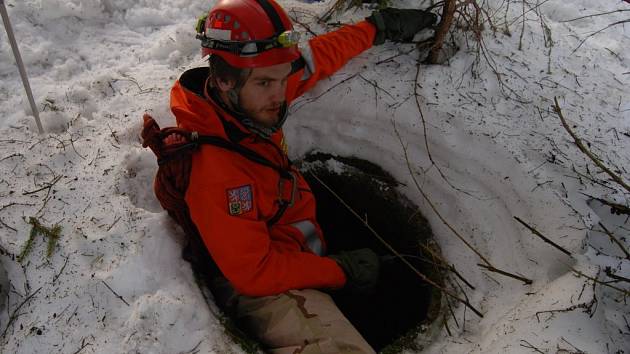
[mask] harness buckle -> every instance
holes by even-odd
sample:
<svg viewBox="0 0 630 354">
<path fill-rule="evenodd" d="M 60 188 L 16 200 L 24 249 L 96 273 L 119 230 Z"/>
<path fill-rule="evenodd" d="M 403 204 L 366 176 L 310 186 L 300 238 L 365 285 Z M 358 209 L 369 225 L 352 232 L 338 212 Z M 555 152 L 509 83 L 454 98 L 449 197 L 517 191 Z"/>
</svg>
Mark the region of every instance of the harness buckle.
<svg viewBox="0 0 630 354">
<path fill-rule="evenodd" d="M 279 202 L 287 203 L 288 207 L 292 207 L 295 201 L 295 197 L 297 193 L 298 187 L 296 174 L 292 171 L 288 171 L 289 175 L 290 175 L 290 179 L 282 176 L 280 178 L 278 186 L 279 190 Z M 283 199 L 284 193 L 284 181 L 285 179 L 290 181 L 292 183 L 291 190 L 290 199 Z"/>
</svg>

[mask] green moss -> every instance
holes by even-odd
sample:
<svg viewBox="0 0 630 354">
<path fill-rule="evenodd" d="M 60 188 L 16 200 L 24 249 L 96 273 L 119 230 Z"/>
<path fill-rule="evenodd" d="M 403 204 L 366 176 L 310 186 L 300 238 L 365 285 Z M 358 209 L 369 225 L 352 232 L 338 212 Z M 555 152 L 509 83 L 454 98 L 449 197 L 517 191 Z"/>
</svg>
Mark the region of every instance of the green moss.
<svg viewBox="0 0 630 354">
<path fill-rule="evenodd" d="M 62 228 L 60 225 L 56 224 L 51 227 L 47 227 L 43 225 L 34 217 L 30 217 L 28 222 L 31 226 L 31 230 L 29 234 L 29 237 L 20 254 L 18 257 L 18 261 L 21 262 L 29 255 L 33 248 L 36 236 L 40 235 L 44 236 L 48 238 L 47 252 L 46 253 L 47 258 L 50 258 L 54 252 L 54 250 L 61 235 Z"/>
</svg>

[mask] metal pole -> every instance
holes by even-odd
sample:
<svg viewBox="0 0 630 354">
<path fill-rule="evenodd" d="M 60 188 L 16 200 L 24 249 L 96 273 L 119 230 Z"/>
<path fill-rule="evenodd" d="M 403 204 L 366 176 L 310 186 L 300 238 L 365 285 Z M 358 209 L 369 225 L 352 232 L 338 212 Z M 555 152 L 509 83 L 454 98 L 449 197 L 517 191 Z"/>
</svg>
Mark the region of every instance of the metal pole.
<svg viewBox="0 0 630 354">
<path fill-rule="evenodd" d="M 9 19 L 7 10 L 5 6 L 4 0 L 0 0 L 0 11 L 4 25 L 19 71 L 23 84 L 25 90 L 31 107 L 32 113 L 35 118 L 38 129 L 40 134 L 43 134 L 44 132 L 39 115 L 32 93 L 25 68 L 16 42 L 11 24 Z"/>
</svg>

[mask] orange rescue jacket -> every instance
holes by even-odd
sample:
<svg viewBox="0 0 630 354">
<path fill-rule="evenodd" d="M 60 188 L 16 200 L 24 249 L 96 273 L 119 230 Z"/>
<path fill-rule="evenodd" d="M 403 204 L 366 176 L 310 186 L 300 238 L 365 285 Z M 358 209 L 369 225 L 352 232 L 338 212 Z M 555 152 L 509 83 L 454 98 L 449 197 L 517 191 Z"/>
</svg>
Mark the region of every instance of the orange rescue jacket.
<svg viewBox="0 0 630 354">
<path fill-rule="evenodd" d="M 344 273 L 334 260 L 325 257 L 325 241 L 315 217 L 315 199 L 305 179 L 290 163 L 283 146 L 283 133 L 280 129 L 267 140 L 252 133 L 237 120 L 208 97 L 206 90 L 207 68 L 197 68 L 184 72 L 171 91 L 171 107 L 179 127 L 202 134 L 237 140 L 239 144 L 254 151 L 276 165 L 291 172 L 295 179 L 295 184 L 289 179 L 281 177 L 278 171 L 250 160 L 236 152 L 205 144 L 193 156 L 189 183 L 185 198 L 190 211 L 190 215 L 213 259 L 225 276 L 239 293 L 250 296 L 263 296 L 277 294 L 290 289 L 342 287 L 346 281 Z M 315 37 L 309 41 L 310 53 L 301 51 L 306 64 L 293 70 L 288 79 L 286 98 L 288 104 L 314 86 L 317 81 L 334 73 L 350 59 L 371 46 L 375 35 L 375 27 L 364 20 L 356 25 L 347 25 L 336 31 Z M 281 218 L 269 226 L 270 222 L 281 206 L 281 200 L 289 200 L 294 192 L 294 201 L 282 214 Z"/>
</svg>

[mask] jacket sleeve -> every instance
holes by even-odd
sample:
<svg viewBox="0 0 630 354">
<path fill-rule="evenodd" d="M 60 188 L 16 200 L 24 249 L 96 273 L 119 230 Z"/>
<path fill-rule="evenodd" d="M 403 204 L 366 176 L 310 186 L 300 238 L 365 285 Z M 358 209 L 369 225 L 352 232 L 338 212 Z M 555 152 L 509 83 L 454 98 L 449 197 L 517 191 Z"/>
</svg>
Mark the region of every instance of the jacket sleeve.
<svg viewBox="0 0 630 354">
<path fill-rule="evenodd" d="M 271 239 L 266 223 L 258 217 L 256 208 L 242 215 L 230 215 L 228 210 L 227 189 L 236 186 L 251 186 L 254 200 L 257 196 L 256 185 L 244 174 L 237 174 L 232 168 L 226 176 L 231 176 L 223 181 L 216 181 L 216 177 L 212 177 L 212 167 L 208 169 L 206 161 L 197 161 L 213 151 L 214 147 L 203 147 L 201 152 L 194 155 L 189 187 L 186 194 L 186 200 L 189 207 L 191 217 L 212 257 L 223 273 L 239 293 L 248 296 L 264 296 L 278 294 L 290 289 L 317 288 L 337 288 L 343 286 L 346 280 L 343 272 L 334 260 L 307 252 L 289 252 Z M 218 166 L 214 165 L 215 173 Z"/>
<path fill-rule="evenodd" d="M 346 25 L 335 31 L 314 37 L 308 43 L 301 51 L 306 64 L 303 74 L 295 89 L 290 94 L 289 101 L 290 101 L 300 96 L 314 86 L 316 82 L 331 75 L 342 67 L 351 59 L 372 46 L 376 31 L 376 27 L 367 21 L 362 21 L 354 25 Z"/>
</svg>

